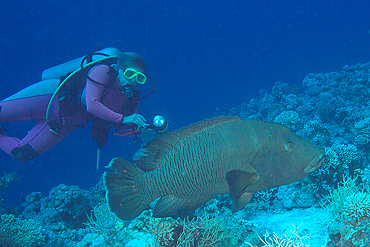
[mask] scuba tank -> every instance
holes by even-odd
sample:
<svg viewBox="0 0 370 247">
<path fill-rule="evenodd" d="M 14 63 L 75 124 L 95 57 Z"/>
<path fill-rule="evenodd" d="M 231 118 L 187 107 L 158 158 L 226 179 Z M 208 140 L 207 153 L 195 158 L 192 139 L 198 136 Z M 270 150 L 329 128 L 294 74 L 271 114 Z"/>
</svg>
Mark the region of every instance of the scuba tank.
<svg viewBox="0 0 370 247">
<path fill-rule="evenodd" d="M 90 63 L 84 58 L 87 56 L 83 56 L 56 66 L 46 69 L 42 72 L 42 80 L 53 79 L 59 79 L 76 70 L 80 68 L 81 66 L 81 62 L 83 62 L 82 65 L 84 66 L 88 63 Z M 92 56 L 92 61 L 96 61 L 103 58 L 105 58 L 108 56 L 100 55 L 100 53 L 105 54 L 109 56 L 115 56 L 119 54 L 120 52 L 118 49 L 111 47 L 96 51 L 97 55 Z"/>
</svg>

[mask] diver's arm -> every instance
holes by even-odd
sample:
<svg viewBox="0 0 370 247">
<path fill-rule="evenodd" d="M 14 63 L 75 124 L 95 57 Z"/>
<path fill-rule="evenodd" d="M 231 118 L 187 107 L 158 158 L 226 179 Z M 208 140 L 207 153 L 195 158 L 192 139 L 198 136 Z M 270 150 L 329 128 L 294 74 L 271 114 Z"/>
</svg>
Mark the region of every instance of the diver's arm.
<svg viewBox="0 0 370 247">
<path fill-rule="evenodd" d="M 99 82 L 100 84 L 95 83 L 87 78 L 86 87 L 86 108 L 88 112 L 97 117 L 104 120 L 114 123 L 121 123 L 122 119 L 123 119 L 123 115 L 115 112 L 111 110 L 101 103 L 101 97 L 105 88 L 105 87 L 101 84 L 108 85 L 110 78 L 108 72 L 110 67 L 106 65 L 99 65 L 94 67 L 88 72 L 88 76 L 94 80 Z"/>
<path fill-rule="evenodd" d="M 137 126 L 133 124 L 118 124 L 120 125 L 116 125 L 115 129 L 119 132 L 118 136 L 123 136 L 127 137 L 134 136 L 137 131 Z M 134 114 L 138 112 L 138 103 L 138 102 L 132 105 L 132 109 L 128 112 L 125 114 Z M 123 118 L 121 123 L 125 121 L 124 120 Z"/>
</svg>

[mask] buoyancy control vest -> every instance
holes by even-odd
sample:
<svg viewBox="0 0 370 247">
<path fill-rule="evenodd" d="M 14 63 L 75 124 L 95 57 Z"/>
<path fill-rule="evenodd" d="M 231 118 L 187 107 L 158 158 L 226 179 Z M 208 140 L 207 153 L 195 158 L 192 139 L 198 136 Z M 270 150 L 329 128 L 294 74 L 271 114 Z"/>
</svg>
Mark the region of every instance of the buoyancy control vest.
<svg viewBox="0 0 370 247">
<path fill-rule="evenodd" d="M 78 111 L 82 112 L 85 119 L 92 122 L 91 132 L 93 140 L 96 140 L 98 148 L 102 147 L 108 141 L 108 133 L 109 129 L 112 124 L 108 121 L 102 120 L 87 112 L 85 107 L 81 101 L 82 93 L 85 87 L 87 78 L 95 83 L 100 84 L 100 82 L 88 77 L 88 73 L 92 67 L 99 65 L 106 65 L 110 67 L 108 72 L 110 80 L 106 86 L 104 83 L 105 89 L 103 92 L 102 99 L 107 95 L 110 90 L 121 90 L 116 86 L 116 80 L 118 72 L 111 66 L 117 62 L 117 56 L 106 54 L 100 52 L 96 52 L 87 55 L 80 60 L 80 68 L 68 73 L 60 78 L 60 82 L 50 101 L 47 112 L 47 121 L 49 128 L 53 133 L 58 134 L 65 123 L 63 117 L 71 116 Z M 127 100 L 119 112 L 124 115 L 129 115 L 133 114 L 132 109 L 136 109 L 139 99 L 139 95 L 136 91 L 131 99 Z M 50 120 L 48 117 L 50 105 L 56 96 L 58 100 L 60 120 Z M 93 56 L 106 56 L 102 58 L 94 60 Z"/>
<path fill-rule="evenodd" d="M 97 65 L 102 64 L 110 66 L 110 70 L 108 72 L 110 76 L 110 80 L 103 93 L 103 97 L 112 89 L 123 91 L 116 86 L 117 71 L 111 66 L 117 62 L 117 56 L 120 52 L 118 49 L 110 47 L 96 52 L 93 52 L 85 56 L 51 68 L 43 71 L 42 76 L 42 80 L 51 79 L 60 79 L 60 83 L 51 98 L 48 107 L 46 114 L 46 121 L 49 126 L 49 129 L 57 135 L 64 124 L 63 116 L 69 116 L 74 114 L 77 110 L 81 109 L 86 114 L 85 119 L 92 121 L 92 126 L 91 133 L 94 141 L 95 139 L 99 148 L 103 146 L 108 139 L 108 134 L 110 123 L 100 119 L 85 111 L 85 107 L 81 103 L 81 98 L 82 92 L 85 87 L 86 81 L 88 77 L 88 73 L 91 68 Z M 130 100 L 127 100 L 119 112 L 125 116 L 133 114 L 132 109 L 136 109 L 138 102 L 142 99 L 148 96 L 154 92 L 156 87 L 154 81 L 146 74 L 153 84 L 153 88 L 151 92 L 139 98 L 139 92 L 135 91 L 131 96 Z M 55 97 L 57 97 L 59 105 L 61 119 L 58 121 L 49 120 L 49 111 L 51 104 Z M 88 78 L 92 81 L 99 84 L 100 83 L 90 78 Z"/>
<path fill-rule="evenodd" d="M 84 87 L 85 88 L 87 76 L 88 71 L 93 67 L 100 64 L 104 64 L 109 66 L 115 63 L 117 59 L 116 57 L 109 57 L 92 62 L 86 63 L 88 64 L 60 78 L 60 82 L 57 89 L 52 96 L 49 103 L 47 111 L 46 120 L 50 130 L 57 135 L 64 124 L 64 117 L 70 116 L 79 111 L 83 112 L 86 119 L 92 121 L 95 119 L 86 112 L 85 108 L 86 107 L 82 105 L 81 98 Z M 59 107 L 59 120 L 49 120 L 49 111 L 51 103 L 55 97 L 57 98 Z M 108 70 L 110 80 L 105 89 L 102 97 L 104 97 L 113 86 L 116 80 L 117 72 L 111 67 L 109 71 Z"/>
<path fill-rule="evenodd" d="M 86 76 L 88 71 L 94 66 L 102 62 L 107 63 L 107 62 L 111 63 L 116 61 L 119 50 L 111 47 L 110 48 L 106 48 L 95 53 L 94 52 L 82 57 L 70 61 L 45 70 L 42 73 L 42 80 L 53 79 L 59 79 L 60 81 L 58 86 L 51 98 L 48 105 L 46 113 L 46 121 L 49 126 L 51 131 L 57 134 L 61 124 L 56 121 L 50 120 L 49 115 L 51 105 L 53 100 L 57 97 L 61 107 L 66 115 L 71 115 L 75 110 L 83 88 L 86 82 Z"/>
<path fill-rule="evenodd" d="M 64 81 L 69 75 L 67 75 L 61 79 L 59 85 L 63 84 L 57 94 L 60 114 L 63 116 L 70 116 L 74 114 L 78 110 L 82 107 L 81 101 L 82 93 L 85 87 L 86 83 L 87 75 L 91 68 L 95 66 L 104 64 L 105 65 L 110 66 L 116 62 L 116 58 L 109 58 L 85 67 L 76 73 L 71 77 Z M 117 74 L 116 69 L 110 68 L 108 72 L 110 78 L 108 83 L 105 87 L 102 98 L 107 94 L 110 89 L 112 89 L 116 81 Z M 92 81 L 99 84 L 99 82 L 95 81 L 91 78 L 88 78 Z"/>
</svg>

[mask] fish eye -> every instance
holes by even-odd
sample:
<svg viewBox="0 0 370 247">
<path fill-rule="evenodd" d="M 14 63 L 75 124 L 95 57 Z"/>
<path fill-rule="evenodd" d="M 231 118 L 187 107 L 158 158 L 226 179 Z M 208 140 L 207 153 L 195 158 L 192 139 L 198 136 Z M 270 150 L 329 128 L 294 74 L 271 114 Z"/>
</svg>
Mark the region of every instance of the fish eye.
<svg viewBox="0 0 370 247">
<path fill-rule="evenodd" d="M 292 149 L 293 147 L 294 146 L 292 142 L 288 142 L 285 144 L 285 148 L 288 150 Z"/>
</svg>

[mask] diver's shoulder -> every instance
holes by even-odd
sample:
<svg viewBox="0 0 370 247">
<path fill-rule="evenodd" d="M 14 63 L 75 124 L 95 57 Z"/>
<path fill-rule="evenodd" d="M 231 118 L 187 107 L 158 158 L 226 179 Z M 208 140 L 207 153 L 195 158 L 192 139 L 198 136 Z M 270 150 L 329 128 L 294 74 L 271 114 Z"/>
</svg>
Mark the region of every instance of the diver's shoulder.
<svg viewBox="0 0 370 247">
<path fill-rule="evenodd" d="M 110 66 L 103 64 L 99 64 L 97 65 L 96 65 L 90 69 L 88 73 L 90 74 L 93 73 L 107 73 L 109 71 L 110 67 Z"/>
</svg>

